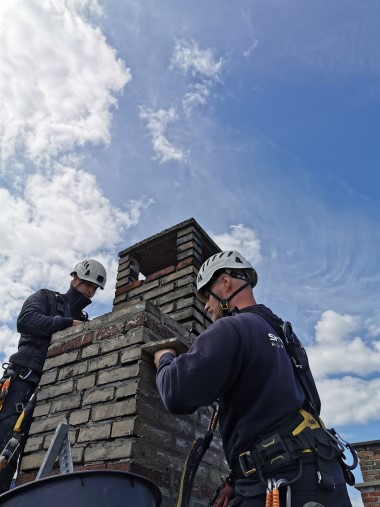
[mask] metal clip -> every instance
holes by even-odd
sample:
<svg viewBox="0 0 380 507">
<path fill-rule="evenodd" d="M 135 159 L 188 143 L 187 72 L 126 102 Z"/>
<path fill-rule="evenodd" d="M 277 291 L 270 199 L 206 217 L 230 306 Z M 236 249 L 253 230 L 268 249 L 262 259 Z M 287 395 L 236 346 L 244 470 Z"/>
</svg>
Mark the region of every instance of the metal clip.
<svg viewBox="0 0 380 507">
<path fill-rule="evenodd" d="M 253 465 L 251 457 L 251 453 L 250 451 L 246 451 L 239 454 L 239 462 L 241 470 L 245 477 L 249 477 L 251 475 L 256 472 L 257 469 Z"/>
</svg>

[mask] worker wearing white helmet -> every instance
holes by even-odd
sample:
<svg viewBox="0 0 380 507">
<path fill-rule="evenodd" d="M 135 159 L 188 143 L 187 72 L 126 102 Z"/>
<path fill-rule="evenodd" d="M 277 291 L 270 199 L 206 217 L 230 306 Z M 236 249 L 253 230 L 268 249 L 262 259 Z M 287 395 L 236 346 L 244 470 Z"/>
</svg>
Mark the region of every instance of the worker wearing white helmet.
<svg viewBox="0 0 380 507">
<path fill-rule="evenodd" d="M 257 273 L 249 262 L 237 251 L 226 251 L 214 255 L 207 260 L 200 268 L 197 278 L 197 295 L 205 304 L 205 309 L 210 314 L 213 321 L 227 313 L 232 305 L 241 306 L 241 300 L 246 301 L 247 306 L 255 303 L 251 288 L 255 287 L 257 283 Z M 215 300 L 220 304 L 216 305 Z"/>
<path fill-rule="evenodd" d="M 65 294 L 46 289 L 42 289 L 31 295 L 24 303 L 17 320 L 17 330 L 21 333 L 17 352 L 10 357 L 3 374 L 0 384 L 6 387 L 1 394 L 7 393 L 5 397 L 0 396 L 0 494 L 9 489 L 16 467 L 19 451 L 11 458 L 6 456 L 6 448 L 12 438 L 14 426 L 20 415 L 17 407 L 25 407 L 39 383 L 42 373 L 52 334 L 88 320 L 88 316 L 84 309 L 90 304 L 93 297 L 98 289 L 104 289 L 106 282 L 106 270 L 100 262 L 94 259 L 86 259 L 76 264 L 71 273 L 72 278 L 69 289 Z M 26 438 L 33 410 L 23 420 L 23 432 Z M 24 446 L 22 441 L 18 451 Z"/>
<path fill-rule="evenodd" d="M 306 352 L 293 332 L 289 323 L 285 323 L 264 305 L 256 303 L 252 290 L 257 284 L 257 274 L 251 263 L 238 252 L 230 250 L 213 255 L 202 264 L 197 277 L 197 294 L 214 323 L 200 334 L 188 352 L 178 355 L 175 349 L 168 348 L 157 351 L 154 360 L 157 368 L 156 385 L 167 411 L 177 414 L 193 413 L 197 408 L 219 402 L 219 427 L 226 459 L 231 469 L 231 476 L 223 488 L 216 505 L 243 507 L 264 507 L 267 491 L 282 483 L 280 505 L 285 505 L 286 485 L 291 484 L 292 507 L 302 507 L 306 504 L 327 507 L 351 507 L 345 481 L 351 475 L 341 467 L 342 450 L 337 443 L 336 437 L 326 431 L 319 417 L 320 401 L 308 364 Z M 234 499 L 230 498 L 232 490 L 234 486 Z M 318 454 L 323 449 L 323 457 Z"/>
</svg>

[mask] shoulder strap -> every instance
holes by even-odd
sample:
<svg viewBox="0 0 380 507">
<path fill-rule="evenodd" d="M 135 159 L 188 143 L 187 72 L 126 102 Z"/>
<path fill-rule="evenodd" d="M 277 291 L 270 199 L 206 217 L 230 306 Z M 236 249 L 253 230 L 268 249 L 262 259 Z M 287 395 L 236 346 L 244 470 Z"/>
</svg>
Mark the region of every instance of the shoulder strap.
<svg viewBox="0 0 380 507">
<path fill-rule="evenodd" d="M 64 316 L 65 312 L 65 301 L 63 297 L 59 292 L 55 292 L 49 289 L 44 288 L 40 290 L 47 296 L 49 306 L 48 310 L 50 315 L 51 313 L 53 317 L 56 313 L 54 312 L 56 312 L 60 315 Z"/>
<path fill-rule="evenodd" d="M 321 404 L 319 396 L 309 365 L 307 354 L 301 342 L 295 334 L 290 323 L 275 319 L 260 309 L 261 308 L 251 307 L 245 310 L 258 315 L 268 322 L 275 331 L 279 333 L 283 340 L 287 352 L 291 359 L 296 378 L 297 378 L 304 392 L 308 409 L 315 417 L 319 417 L 321 408 Z"/>
</svg>

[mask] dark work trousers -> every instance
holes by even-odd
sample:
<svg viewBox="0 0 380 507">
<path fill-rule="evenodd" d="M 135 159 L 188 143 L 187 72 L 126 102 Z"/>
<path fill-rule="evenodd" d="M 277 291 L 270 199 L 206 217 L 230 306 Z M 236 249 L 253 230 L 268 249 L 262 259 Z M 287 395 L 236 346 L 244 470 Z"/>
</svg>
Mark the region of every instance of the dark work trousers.
<svg viewBox="0 0 380 507">
<path fill-rule="evenodd" d="M 338 460 L 331 461 L 331 471 L 335 480 L 335 489 L 326 496 L 320 497 L 320 491 L 317 480 L 317 468 L 314 462 L 304 464 L 302 476 L 294 483 L 290 485 L 291 491 L 291 507 L 302 507 L 309 502 L 318 502 L 325 507 L 352 507 L 348 494 L 346 484 Z M 235 486 L 235 497 L 229 505 L 232 507 L 265 507 L 266 492 L 254 496 L 250 495 L 257 484 L 245 479 L 237 479 Z M 288 472 L 284 472 L 278 475 L 273 475 L 276 480 L 284 478 L 289 481 L 298 474 L 293 470 Z M 286 506 L 286 487 L 280 487 L 280 506 Z"/>
<path fill-rule="evenodd" d="M 34 383 L 16 378 L 11 383 L 9 391 L 5 399 L 3 407 L 0 413 L 0 454 L 14 433 L 14 427 L 20 414 L 21 405 L 15 406 L 22 403 L 25 406 L 36 388 Z M 24 440 L 12 459 L 0 473 L 0 494 L 9 490 L 17 465 L 17 460 L 19 455 L 23 448 Z M 28 433 L 32 419 L 32 412 L 28 418 L 24 419 L 23 424 L 23 432 Z"/>
</svg>

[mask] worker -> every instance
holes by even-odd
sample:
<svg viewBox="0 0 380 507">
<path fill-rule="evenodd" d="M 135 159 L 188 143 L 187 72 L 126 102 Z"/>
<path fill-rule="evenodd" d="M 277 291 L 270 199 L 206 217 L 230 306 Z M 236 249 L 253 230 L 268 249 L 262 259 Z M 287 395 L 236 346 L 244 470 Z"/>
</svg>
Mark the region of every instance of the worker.
<svg viewBox="0 0 380 507">
<path fill-rule="evenodd" d="M 342 448 L 332 435 L 323 429 L 318 414 L 321 405 L 310 371 L 308 381 L 315 400 L 308 399 L 293 366 L 280 331 L 283 321 L 262 304 L 257 304 L 252 290 L 257 282 L 257 274 L 253 267 L 238 251 L 224 251 L 211 257 L 201 266 L 197 278 L 197 293 L 213 323 L 201 333 L 189 351 L 180 355 L 172 348 L 165 348 L 155 352 L 154 361 L 157 368 L 156 382 L 159 393 L 167 410 L 175 414 L 187 414 L 218 401 L 219 405 L 219 425 L 225 456 L 232 473 L 234 497 L 228 505 L 239 507 L 264 507 L 268 490 L 280 483 L 285 486 L 279 489 L 284 506 L 288 484 L 291 489 L 292 507 L 302 507 L 309 502 L 326 507 L 351 507 L 341 458 Z M 314 406 L 315 414 L 309 413 Z"/>
<path fill-rule="evenodd" d="M 0 381 L 0 455 L 12 437 L 15 424 L 34 392 L 40 381 L 51 338 L 53 333 L 78 325 L 87 320 L 88 316 L 84 309 L 91 303 L 91 299 L 99 288 L 104 289 L 106 282 L 106 270 L 101 263 L 93 259 L 86 259 L 75 266 L 71 273 L 72 278 L 69 289 L 64 295 L 47 289 L 42 289 L 31 295 L 24 303 L 17 320 L 17 330 L 21 333 L 17 352 L 10 356 L 9 363 L 5 363 L 3 377 Z M 4 465 L 4 456 L 0 464 L 0 493 L 9 490 L 17 464 L 19 452 L 17 453 Z M 31 422 L 32 414 L 30 412 L 29 421 L 23 421 L 23 427 L 29 428 Z"/>
</svg>

